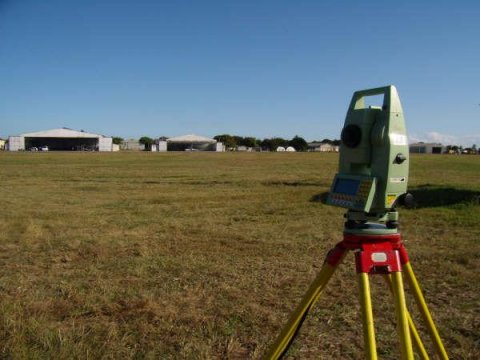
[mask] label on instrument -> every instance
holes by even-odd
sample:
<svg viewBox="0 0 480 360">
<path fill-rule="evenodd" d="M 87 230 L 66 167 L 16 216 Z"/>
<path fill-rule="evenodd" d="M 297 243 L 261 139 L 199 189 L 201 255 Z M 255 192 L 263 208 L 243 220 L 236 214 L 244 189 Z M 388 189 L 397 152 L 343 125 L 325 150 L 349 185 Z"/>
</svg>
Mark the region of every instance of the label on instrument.
<svg viewBox="0 0 480 360">
<path fill-rule="evenodd" d="M 371 260 L 374 262 L 386 262 L 387 260 L 387 254 L 382 252 L 371 253 Z"/>
<path fill-rule="evenodd" d="M 407 136 L 403 134 L 392 133 L 389 135 L 390 137 L 391 144 L 401 146 L 408 145 Z"/>
<path fill-rule="evenodd" d="M 390 195 L 392 194 L 388 195 L 387 196 L 387 206 L 392 206 L 395 201 L 397 196 L 395 195 Z"/>
</svg>

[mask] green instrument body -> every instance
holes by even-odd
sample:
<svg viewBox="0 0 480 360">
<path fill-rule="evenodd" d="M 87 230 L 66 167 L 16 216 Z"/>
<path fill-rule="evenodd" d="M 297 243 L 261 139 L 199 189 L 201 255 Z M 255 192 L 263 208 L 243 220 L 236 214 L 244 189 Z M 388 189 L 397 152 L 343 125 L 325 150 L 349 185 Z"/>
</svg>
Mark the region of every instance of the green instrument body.
<svg viewBox="0 0 480 360">
<path fill-rule="evenodd" d="M 376 214 L 379 218 L 394 208 L 400 196 L 407 192 L 409 165 L 409 151 L 404 116 L 397 90 L 394 86 L 383 87 L 355 92 L 350 103 L 342 133 L 342 139 L 340 150 L 339 170 L 335 177 L 327 200 L 327 204 L 338 206 L 357 212 Z M 365 107 L 365 97 L 383 95 L 383 107 Z"/>
</svg>

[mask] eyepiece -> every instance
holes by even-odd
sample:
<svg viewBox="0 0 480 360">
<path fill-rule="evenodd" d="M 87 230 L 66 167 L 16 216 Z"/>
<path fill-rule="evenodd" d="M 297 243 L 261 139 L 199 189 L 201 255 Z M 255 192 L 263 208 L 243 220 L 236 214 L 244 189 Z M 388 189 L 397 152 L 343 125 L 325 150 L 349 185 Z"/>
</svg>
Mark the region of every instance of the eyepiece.
<svg viewBox="0 0 480 360">
<path fill-rule="evenodd" d="M 342 131 L 341 134 L 341 139 L 344 144 L 348 147 L 353 148 L 357 147 L 360 143 L 361 142 L 362 134 L 361 128 L 357 125 L 353 124 L 348 124 L 350 125 L 345 126 Z"/>
</svg>

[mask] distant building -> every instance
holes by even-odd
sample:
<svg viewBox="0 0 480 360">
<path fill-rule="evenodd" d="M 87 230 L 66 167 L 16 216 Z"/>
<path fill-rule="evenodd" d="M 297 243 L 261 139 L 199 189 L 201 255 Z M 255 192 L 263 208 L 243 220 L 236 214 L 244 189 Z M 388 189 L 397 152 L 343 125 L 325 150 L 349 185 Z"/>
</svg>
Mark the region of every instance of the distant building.
<svg viewBox="0 0 480 360">
<path fill-rule="evenodd" d="M 470 154 L 472 155 L 479 154 L 478 149 L 477 151 L 476 147 L 471 147 L 473 148 L 467 148 L 463 149 L 461 153 L 464 154 Z"/>
<path fill-rule="evenodd" d="M 170 151 L 206 151 L 221 152 L 225 151 L 222 143 L 214 139 L 206 137 L 193 134 L 179 136 L 178 137 L 162 138 L 156 140 L 155 143 L 157 151 L 161 152 Z"/>
<path fill-rule="evenodd" d="M 137 139 L 126 139 L 128 140 L 124 140 L 120 146 L 120 150 L 140 151 L 144 151 L 145 149 L 145 145 L 140 143 Z"/>
<path fill-rule="evenodd" d="M 244 145 L 240 145 L 236 147 L 236 151 L 243 152 L 249 152 L 253 151 L 253 148 L 252 147 L 248 147 Z"/>
<path fill-rule="evenodd" d="M 108 152 L 112 151 L 112 137 L 107 137 L 103 135 L 86 132 L 82 130 L 79 131 L 67 128 L 54 129 L 36 132 L 22 134 L 18 136 L 10 136 L 8 142 L 8 151 L 38 150 L 61 151 L 95 151 Z"/>
<path fill-rule="evenodd" d="M 414 143 L 409 145 L 409 153 L 426 154 L 440 154 L 444 152 L 446 148 L 441 144 L 439 143 L 426 143 L 420 142 L 418 143 Z"/>
<path fill-rule="evenodd" d="M 308 151 L 328 152 L 338 152 L 339 150 L 339 146 L 331 144 L 332 143 L 322 142 L 310 142 L 312 143 L 308 143 Z"/>
<path fill-rule="evenodd" d="M 6 140 L 2 139 L 0 139 L 0 150 L 5 150 L 6 142 Z"/>
</svg>

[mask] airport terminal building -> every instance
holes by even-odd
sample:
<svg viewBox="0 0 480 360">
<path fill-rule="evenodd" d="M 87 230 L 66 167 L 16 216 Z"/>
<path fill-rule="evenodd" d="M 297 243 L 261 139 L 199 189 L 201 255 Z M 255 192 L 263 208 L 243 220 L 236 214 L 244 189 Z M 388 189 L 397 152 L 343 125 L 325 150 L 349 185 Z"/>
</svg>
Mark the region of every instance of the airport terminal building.
<svg viewBox="0 0 480 360">
<path fill-rule="evenodd" d="M 55 129 L 29 133 L 22 134 L 18 136 L 10 136 L 8 140 L 8 150 L 11 151 L 47 150 L 52 151 L 96 151 L 107 152 L 112 151 L 112 138 L 97 134 L 88 133 L 83 130 L 79 131 L 66 128 Z"/>
</svg>

